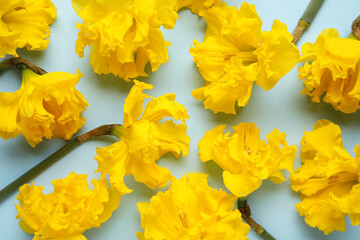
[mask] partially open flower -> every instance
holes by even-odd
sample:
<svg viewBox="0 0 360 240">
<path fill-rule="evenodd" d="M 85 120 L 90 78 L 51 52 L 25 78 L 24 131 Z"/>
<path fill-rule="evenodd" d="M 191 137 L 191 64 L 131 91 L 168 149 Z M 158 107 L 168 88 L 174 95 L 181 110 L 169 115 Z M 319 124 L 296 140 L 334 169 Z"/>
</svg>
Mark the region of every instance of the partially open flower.
<svg viewBox="0 0 360 240">
<path fill-rule="evenodd" d="M 201 74 L 205 80 L 205 86 L 192 91 L 193 96 L 198 100 L 204 100 L 205 108 L 210 109 L 214 112 L 236 113 L 234 107 L 236 101 L 240 107 L 247 105 L 250 97 L 253 84 L 255 82 L 265 90 L 272 89 L 282 76 L 283 76 L 293 68 L 297 62 L 299 57 L 299 52 L 296 46 L 292 42 L 292 36 L 287 30 L 286 25 L 275 19 L 271 31 L 261 31 L 262 22 L 257 13 L 254 5 L 244 2 L 239 9 L 227 6 L 213 7 L 209 9 L 204 17 L 208 25 L 203 43 L 194 40 L 194 46 L 189 50 Z"/>
<path fill-rule="evenodd" d="M 49 41 L 47 39 L 50 35 L 49 25 L 51 25 L 56 18 L 56 8 L 50 0 L 13 0 L 9 1 L 0 1 L 0 58 L 4 58 L 6 54 L 17 56 L 16 49 L 25 47 L 29 50 L 42 50 L 46 49 Z"/>
<path fill-rule="evenodd" d="M 84 57 L 84 47 L 91 46 L 90 63 L 96 73 L 101 74 L 106 74 L 111 73 L 122 78 L 126 81 L 139 76 L 148 76 L 144 69 L 146 64 L 150 62 L 153 71 L 156 71 L 161 64 L 168 61 L 167 47 L 170 43 L 165 41 L 163 35 L 160 30 L 160 26 L 170 29 L 174 27 L 178 15 L 174 10 L 176 0 L 166 0 L 162 1 L 152 0 L 126 0 L 122 1 L 104 0 L 90 0 L 86 1 L 76 0 L 72 0 L 74 9 L 83 20 L 83 24 L 78 23 L 79 32 L 75 50 L 80 57 Z"/>
<path fill-rule="evenodd" d="M 260 139 L 260 131 L 254 123 L 241 123 L 232 128 L 236 131 L 230 136 L 229 132 L 224 134 L 225 125 L 220 125 L 205 133 L 204 137 L 198 143 L 200 158 L 203 162 L 213 160 L 224 170 L 223 175 L 224 184 L 230 191 L 238 197 L 246 197 L 261 186 L 262 180 L 269 179 L 276 183 L 280 183 L 286 180 L 280 170 L 285 169 L 291 172 L 293 167 L 293 161 L 296 155 L 296 145 L 288 146 L 285 139 L 286 133 L 280 133 L 277 128 L 268 135 L 267 134 L 268 142 Z"/>
<path fill-rule="evenodd" d="M 160 157 L 166 153 L 171 152 L 174 156 L 179 157 L 181 153 L 185 156 L 188 152 L 190 139 L 186 134 L 186 124 L 177 124 L 170 120 L 159 122 L 166 117 L 171 117 L 184 123 L 188 117 L 185 107 L 175 101 L 175 94 L 166 94 L 156 98 L 152 98 L 147 104 L 143 113 L 143 101 L 149 96 L 141 92 L 145 89 L 151 89 L 152 85 L 143 83 L 135 80 L 134 85 L 125 101 L 124 110 L 124 122 L 122 126 L 114 129 L 113 134 L 118 136 L 121 140 L 109 146 L 97 149 L 98 156 L 94 159 L 98 160 L 99 167 L 97 171 L 101 172 L 103 179 L 108 173 L 111 185 L 122 193 L 128 193 L 132 191 L 126 187 L 123 178 L 126 175 L 133 175 L 136 181 L 142 182 L 151 188 L 162 187 L 166 185 L 171 176 L 170 170 L 159 166 L 155 163 Z"/>
<path fill-rule="evenodd" d="M 139 240 L 178 239 L 211 239 L 234 240 L 232 239 L 244 240 L 248 239 L 246 236 L 250 230 L 250 226 L 243 222 L 242 223 L 241 214 L 238 209 L 234 210 L 234 205 L 237 198 L 233 194 L 228 194 L 224 191 L 214 189 L 208 186 L 205 174 L 199 173 L 189 173 L 189 177 L 185 176 L 179 179 L 172 178 L 170 188 L 165 192 L 160 192 L 156 195 L 152 197 L 150 203 L 145 202 L 141 202 L 137 204 L 141 217 L 141 225 L 145 233 L 138 232 L 137 236 Z"/>
<path fill-rule="evenodd" d="M 353 225 L 360 225 L 360 210 L 359 206 L 360 198 L 360 144 L 355 147 L 356 158 L 353 158 L 344 148 L 341 136 L 341 132 L 340 127 L 327 120 L 320 120 L 315 124 L 313 132 L 305 132 L 301 142 L 302 146 L 301 154 L 301 158 L 303 165 L 294 171 L 290 177 L 291 185 L 294 191 L 300 192 L 301 202 L 295 205 L 300 215 L 305 216 L 305 220 L 308 225 L 319 228 L 326 235 L 335 230 L 341 231 L 345 231 L 345 218 L 348 214 Z"/>
<path fill-rule="evenodd" d="M 17 218 L 21 218 L 20 223 L 20 227 L 26 232 L 30 234 L 34 234 L 33 240 L 52 239 L 86 240 L 85 236 L 82 235 L 85 230 L 95 227 L 100 227 L 100 224 L 106 221 L 111 217 L 112 213 L 119 205 L 121 196 L 118 192 L 109 188 L 106 180 L 93 180 L 91 181 L 94 186 L 94 190 L 88 189 L 89 186 L 85 174 L 78 175 L 73 172 L 66 178 L 52 181 L 54 188 L 53 192 L 45 195 L 42 191 L 44 187 L 25 184 L 20 188 L 20 192 L 17 198 L 21 204 L 16 206 L 18 213 Z"/>
<path fill-rule="evenodd" d="M 35 147 L 35 145 L 41 141 L 43 137 L 49 139 L 53 137 L 58 138 L 70 139 L 75 132 L 84 125 L 85 120 L 81 115 L 88 103 L 81 93 L 74 88 L 82 75 L 78 69 L 77 75 L 63 72 L 55 72 L 38 75 L 28 68 L 23 71 L 23 81 L 20 89 L 13 93 L 5 92 L 0 92 L 0 127 L 0 136 L 5 140 L 9 138 L 18 136 L 19 134 L 23 135 L 31 146 Z"/>
<path fill-rule="evenodd" d="M 351 113 L 360 108 L 360 83 L 359 79 L 360 65 L 360 41 L 352 39 L 340 38 L 336 29 L 326 29 L 320 33 L 314 44 L 310 43 L 305 43 L 302 47 L 302 51 L 303 57 L 299 60 L 305 61 L 305 65 L 299 68 L 299 80 L 305 79 L 304 83 L 305 87 L 302 93 L 310 96 L 313 102 L 320 102 L 320 97 L 325 102 L 329 103 L 337 110 L 347 113 Z"/>
</svg>

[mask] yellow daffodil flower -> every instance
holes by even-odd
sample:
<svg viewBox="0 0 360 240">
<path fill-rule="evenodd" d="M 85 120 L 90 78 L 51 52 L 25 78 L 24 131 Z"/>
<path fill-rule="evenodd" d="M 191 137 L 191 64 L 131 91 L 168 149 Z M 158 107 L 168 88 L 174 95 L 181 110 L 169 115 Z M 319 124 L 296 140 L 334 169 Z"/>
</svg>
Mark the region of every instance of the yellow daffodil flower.
<svg viewBox="0 0 360 240">
<path fill-rule="evenodd" d="M 23 80 L 20 89 L 12 93 L 6 92 L 0 92 L 0 115 L 4 117 L 0 117 L 0 137 L 6 140 L 9 138 L 15 137 L 20 134 L 24 136 L 29 144 L 34 148 L 37 143 L 41 142 L 43 137 L 49 139 L 53 137 L 58 138 L 70 139 L 75 132 L 84 125 L 85 120 L 81 115 L 88 103 L 81 93 L 74 88 L 82 75 L 78 69 L 77 75 L 63 72 L 55 72 L 39 75 L 27 68 L 23 72 Z"/>
<path fill-rule="evenodd" d="M 253 84 L 255 82 L 265 90 L 273 88 L 280 78 L 292 69 L 297 63 L 299 56 L 299 51 L 296 46 L 292 43 L 292 36 L 287 30 L 286 25 L 275 19 L 271 31 L 261 31 L 262 22 L 257 13 L 254 5 L 244 2 L 239 9 L 235 7 L 223 6 L 210 8 L 204 17 L 208 25 L 206 31 L 203 43 L 194 40 L 194 47 L 191 47 L 190 52 L 201 74 L 205 80 L 205 86 L 192 91 L 193 96 L 198 100 L 204 100 L 205 108 L 211 110 L 215 113 L 222 112 L 235 114 L 235 102 L 241 107 L 245 106 L 248 102 L 250 97 Z"/>
<path fill-rule="evenodd" d="M 347 113 L 351 113 L 360 108 L 359 104 L 360 100 L 360 80 L 358 83 L 360 67 L 360 43 L 358 40 L 342 38 L 339 37 L 339 33 L 334 29 L 326 29 L 320 33 L 314 44 L 310 43 L 305 43 L 302 47 L 302 52 L 303 56 L 300 60 L 305 62 L 304 66 L 299 68 L 299 80 L 305 79 L 304 83 L 305 87 L 301 94 L 310 95 L 312 102 L 320 102 L 320 96 L 323 101 L 331 104 L 334 109 Z"/>
<path fill-rule="evenodd" d="M 144 183 L 151 188 L 162 187 L 166 185 L 171 176 L 170 170 L 159 166 L 155 163 L 160 157 L 166 153 L 171 152 L 174 156 L 179 157 L 181 153 L 185 156 L 188 152 L 190 139 L 186 134 L 186 124 L 176 124 L 171 120 L 159 122 L 165 117 L 170 117 L 185 122 L 188 117 L 185 107 L 175 101 L 175 94 L 166 94 L 156 98 L 152 98 L 147 104 L 143 113 L 143 101 L 149 96 L 143 93 L 143 89 L 152 89 L 152 85 L 143 83 L 135 80 L 134 85 L 125 101 L 124 110 L 124 122 L 122 126 L 115 129 L 112 134 L 119 136 L 121 140 L 109 146 L 97 149 L 97 159 L 99 166 L 97 171 L 101 172 L 103 179 L 108 173 L 111 185 L 117 189 L 122 193 L 128 193 L 132 191 L 126 187 L 123 178 L 126 175 L 133 175 L 136 181 Z"/>
<path fill-rule="evenodd" d="M 209 8 L 217 6 L 222 6 L 227 4 L 221 2 L 223 1 L 220 0 L 177 0 L 177 3 L 175 8 L 176 12 L 185 7 L 188 8 L 194 13 L 200 16 L 204 16 Z"/>
<path fill-rule="evenodd" d="M 254 123 L 241 123 L 233 128 L 235 132 L 230 136 L 229 132 L 224 134 L 225 125 L 220 125 L 205 133 L 204 137 L 198 143 L 200 158 L 203 162 L 213 160 L 224 170 L 223 175 L 224 184 L 230 191 L 238 197 L 245 197 L 260 187 L 264 179 L 269 179 L 276 183 L 280 183 L 286 180 L 280 170 L 285 169 L 291 172 L 293 167 L 293 161 L 296 155 L 296 145 L 288 146 L 285 139 L 286 133 L 280 133 L 278 129 L 273 130 L 267 137 L 269 142 L 260 139 L 260 131 Z"/>
<path fill-rule="evenodd" d="M 301 158 L 303 165 L 293 172 L 290 176 L 291 185 L 294 191 L 300 192 L 301 202 L 295 205 L 300 215 L 305 216 L 305 222 L 312 227 L 317 227 L 327 235 L 335 230 L 341 231 L 345 231 L 345 218 L 348 214 L 353 225 L 360 225 L 360 210 L 359 206 L 360 198 L 360 144 L 355 147 L 356 158 L 353 158 L 345 149 L 341 137 L 341 131 L 339 126 L 327 120 L 320 120 L 315 124 L 313 132 L 305 132 L 301 142 L 302 147 L 301 154 Z"/>
<path fill-rule="evenodd" d="M 83 20 L 83 24 L 78 23 L 76 27 L 80 29 L 76 43 L 76 52 L 80 57 L 84 57 L 84 47 L 91 46 L 90 63 L 96 73 L 101 74 L 106 74 L 111 73 L 122 78 L 126 81 L 139 76 L 148 76 L 144 69 L 146 64 L 150 62 L 153 71 L 156 71 L 161 64 L 168 61 L 167 47 L 171 44 L 165 41 L 163 35 L 160 30 L 160 26 L 170 29 L 174 27 L 176 20 L 178 16 L 174 9 L 177 0 L 166 0 L 162 1 L 152 0 L 126 0 L 122 1 L 104 0 L 72 0 L 73 6 L 76 12 Z"/>
<path fill-rule="evenodd" d="M 168 240 L 189 239 L 195 239 L 199 240 L 211 239 L 234 240 L 232 239 L 244 240 L 248 239 L 246 236 L 250 230 L 250 226 L 243 222 L 242 223 L 241 214 L 238 209 L 234 210 L 234 205 L 237 198 L 233 194 L 228 194 L 224 191 L 215 189 L 209 187 L 206 179 L 207 175 L 200 173 L 189 173 L 189 177 L 185 176 L 180 179 L 176 179 L 172 176 L 170 188 L 165 192 L 160 192 L 156 195 L 152 197 L 150 203 L 146 202 L 141 202 L 137 204 L 141 217 L 141 225 L 145 233 L 137 232 L 138 239 L 143 240 L 153 240 L 164 239 Z"/>
<path fill-rule="evenodd" d="M 26 232 L 30 234 L 34 234 L 33 240 L 47 239 L 80 240 L 87 240 L 82 234 L 85 230 L 95 227 L 100 227 L 100 224 L 106 221 L 111 217 L 112 213 L 119 205 L 121 196 L 118 191 L 110 189 L 106 180 L 93 180 L 91 181 L 94 186 L 93 190 L 88 189 L 89 186 L 85 174 L 78 175 L 73 172 L 66 178 L 52 181 L 55 190 L 49 194 L 42 193 L 43 187 L 30 185 L 27 184 L 20 187 L 20 192 L 17 198 L 21 205 L 15 204 L 18 212 L 17 218 L 21 218 L 20 223 L 20 227 Z"/>
<path fill-rule="evenodd" d="M 5 1 L 0 1 L 0 58 L 4 58 L 6 54 L 12 55 L 17 57 L 16 49 L 25 47 L 29 50 L 43 50 L 47 48 L 49 42 L 47 39 L 50 35 L 49 25 L 53 23 L 56 18 L 56 8 L 50 0 L 13 0 Z"/>
</svg>

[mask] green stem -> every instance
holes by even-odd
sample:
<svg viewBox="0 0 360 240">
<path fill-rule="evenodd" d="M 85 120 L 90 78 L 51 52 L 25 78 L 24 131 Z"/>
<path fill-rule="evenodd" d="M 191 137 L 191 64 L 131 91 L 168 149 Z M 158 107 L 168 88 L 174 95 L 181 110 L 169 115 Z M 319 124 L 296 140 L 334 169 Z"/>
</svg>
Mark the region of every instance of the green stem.
<svg viewBox="0 0 360 240">
<path fill-rule="evenodd" d="M 241 213 L 242 218 L 247 222 L 262 239 L 267 240 L 276 240 L 275 238 L 260 225 L 251 217 L 251 211 L 249 206 L 247 203 L 247 198 L 239 198 L 238 201 L 238 208 Z"/>
<path fill-rule="evenodd" d="M 108 125 L 103 125 L 88 132 L 72 139 L 59 149 L 29 170 L 23 174 L 0 191 L 0 203 L 10 194 L 24 184 L 39 174 L 58 160 L 67 153 L 79 145 L 83 142 L 94 137 L 105 135 L 112 135 L 113 130 L 120 126 L 120 124 L 112 124 Z"/>
<path fill-rule="evenodd" d="M 324 1 L 325 0 L 311 0 L 301 18 L 299 19 L 298 24 L 292 34 L 293 36 L 293 43 L 296 44 L 299 40 L 303 34 L 310 26 Z"/>
</svg>

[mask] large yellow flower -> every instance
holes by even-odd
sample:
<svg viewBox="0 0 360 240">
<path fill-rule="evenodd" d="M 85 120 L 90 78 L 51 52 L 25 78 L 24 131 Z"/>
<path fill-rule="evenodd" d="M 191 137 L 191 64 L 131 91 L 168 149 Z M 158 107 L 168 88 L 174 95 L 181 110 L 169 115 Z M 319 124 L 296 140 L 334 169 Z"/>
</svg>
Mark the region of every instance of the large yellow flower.
<svg viewBox="0 0 360 240">
<path fill-rule="evenodd" d="M 143 113 L 143 100 L 149 96 L 141 92 L 145 89 L 151 89 L 152 85 L 143 83 L 135 80 L 134 85 L 125 101 L 124 110 L 124 122 L 122 126 L 115 129 L 113 133 L 118 136 L 121 140 L 109 146 L 97 149 L 97 159 L 99 166 L 97 171 L 101 172 L 103 179 L 108 173 L 111 185 L 117 189 L 122 193 L 128 193 L 132 191 L 126 187 L 123 178 L 126 175 L 133 175 L 136 181 L 142 182 L 151 188 L 162 187 L 166 185 L 171 176 L 170 170 L 159 166 L 155 163 L 160 157 L 166 153 L 171 152 L 174 156 L 179 157 L 181 153 L 185 156 L 188 152 L 190 139 L 186 134 L 186 124 L 177 124 L 170 120 L 159 122 L 165 117 L 170 117 L 185 122 L 188 117 L 187 111 L 182 104 L 175 102 L 175 94 L 166 94 L 156 98 L 152 98 L 147 104 Z"/>
<path fill-rule="evenodd" d="M 245 106 L 248 102 L 250 97 L 253 84 L 255 82 L 265 90 L 272 89 L 282 76 L 283 76 L 295 66 L 299 57 L 299 51 L 292 42 L 292 36 L 287 30 L 286 25 L 277 20 L 274 21 L 271 31 L 261 31 L 262 22 L 257 13 L 254 5 L 244 2 L 239 9 L 227 6 L 213 7 L 206 12 L 205 19 L 208 25 L 203 43 L 194 40 L 194 47 L 191 47 L 190 52 L 201 74 L 205 80 L 205 86 L 192 91 L 193 96 L 198 100 L 204 100 L 205 108 L 210 109 L 214 112 L 236 113 L 234 107 L 236 100 L 239 107 Z"/>
<path fill-rule="evenodd" d="M 29 50 L 42 50 L 47 48 L 48 42 L 47 38 L 50 36 L 49 24 L 50 26 L 56 18 L 56 8 L 50 0 L 12 0 L 6 1 L 0 1 L 0 58 L 4 58 L 6 54 L 17 56 L 16 49 L 25 47 Z"/>
<path fill-rule="evenodd" d="M 161 1 L 153 0 L 125 0 L 121 1 L 107 0 L 72 0 L 73 6 L 78 15 L 83 19 L 83 24 L 78 23 L 76 27 L 80 29 L 76 45 L 76 52 L 82 58 L 85 46 L 91 46 L 90 62 L 95 72 L 101 74 L 106 74 L 111 73 L 122 78 L 127 81 L 138 76 L 147 76 L 144 70 L 146 64 L 150 62 L 153 71 L 156 71 L 161 64 L 168 61 L 167 47 L 170 43 L 165 41 L 163 36 L 160 30 L 160 26 L 170 29 L 174 27 L 175 22 L 178 17 L 174 9 L 177 0 L 165 0 Z"/>
<path fill-rule="evenodd" d="M 268 135 L 267 134 L 268 142 L 260 139 L 260 131 L 254 123 L 241 123 L 232 128 L 236 131 L 230 136 L 229 132 L 224 134 L 225 125 L 220 125 L 205 133 L 204 137 L 198 143 L 200 158 L 203 162 L 211 160 L 215 161 L 224 171 L 223 176 L 225 186 L 234 194 L 238 197 L 245 197 L 260 187 L 263 180 L 268 178 L 275 183 L 280 183 L 286 180 L 280 170 L 285 169 L 291 172 L 293 167 L 293 161 L 296 155 L 296 145 L 288 146 L 285 139 L 286 133 L 280 133 L 277 128 Z"/>
<path fill-rule="evenodd" d="M 242 223 L 241 214 L 237 209 L 233 211 L 235 202 L 237 198 L 232 194 L 228 194 L 224 191 L 214 189 L 208 186 L 205 174 L 199 173 L 189 173 L 189 177 L 185 176 L 180 179 L 172 178 L 169 190 L 165 192 L 160 192 L 156 195 L 152 197 L 150 203 L 145 202 L 141 202 L 137 204 L 141 217 L 141 225 L 145 233 L 138 232 L 137 235 L 139 240 L 156 240 L 160 239 L 167 240 L 189 239 L 204 240 L 218 239 L 225 240 L 245 240 L 250 228 L 248 224 Z"/>
<path fill-rule="evenodd" d="M 82 75 L 78 69 L 77 75 L 63 72 L 55 72 L 39 75 L 27 68 L 23 72 L 23 81 L 20 89 L 13 93 L 5 92 L 0 92 L 0 116 L 0 137 L 7 139 L 22 134 L 31 146 L 35 147 L 44 137 L 49 139 L 53 137 L 58 138 L 70 139 L 75 132 L 84 125 L 85 120 L 81 115 L 88 103 L 81 93 L 74 88 Z"/>
<path fill-rule="evenodd" d="M 100 227 L 100 224 L 106 221 L 111 217 L 112 213 L 119 205 L 121 196 L 119 192 L 109 188 L 106 180 L 93 180 L 91 181 L 94 186 L 93 190 L 88 189 L 87 176 L 84 174 L 78 175 L 73 172 L 66 178 L 52 181 L 55 190 L 49 194 L 42 193 L 43 187 L 30 185 L 27 184 L 20 187 L 20 192 L 17 198 L 21 204 L 16 206 L 18 213 L 17 218 L 21 218 L 20 223 L 20 227 L 26 232 L 30 234 L 35 234 L 33 240 L 49 239 L 74 240 L 87 240 L 82 234 L 85 230 L 95 227 Z"/>
<path fill-rule="evenodd" d="M 341 136 L 341 132 L 340 127 L 327 120 L 320 120 L 315 124 L 313 132 L 305 132 L 301 142 L 302 146 L 301 154 L 301 158 L 303 165 L 293 172 L 290 177 L 291 185 L 294 191 L 300 192 L 301 202 L 295 205 L 300 215 L 305 216 L 306 223 L 313 227 L 317 227 L 327 235 L 335 230 L 341 231 L 345 231 L 345 218 L 348 214 L 353 225 L 360 225 L 360 209 L 359 205 L 360 201 L 360 144 L 355 147 L 356 158 L 353 158 L 344 148 Z"/>
<path fill-rule="evenodd" d="M 326 29 L 320 33 L 314 44 L 308 42 L 302 46 L 302 51 L 303 57 L 299 60 L 305 61 L 305 65 L 299 68 L 299 80 L 305 79 L 304 83 L 305 87 L 302 93 L 310 96 L 313 102 L 320 102 L 320 96 L 324 102 L 329 103 L 337 110 L 347 113 L 351 113 L 360 108 L 359 104 L 360 100 L 360 43 L 358 40 L 342 38 L 339 37 L 339 33 L 334 29 Z"/>
</svg>

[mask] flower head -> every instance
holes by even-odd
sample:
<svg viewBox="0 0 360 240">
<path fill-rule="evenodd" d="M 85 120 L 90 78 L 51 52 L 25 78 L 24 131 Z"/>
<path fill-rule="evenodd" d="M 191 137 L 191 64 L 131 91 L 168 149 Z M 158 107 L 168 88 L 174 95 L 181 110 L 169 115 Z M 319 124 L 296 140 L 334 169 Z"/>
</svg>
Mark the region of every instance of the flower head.
<svg viewBox="0 0 360 240">
<path fill-rule="evenodd" d="M 255 82 L 265 90 L 272 89 L 282 76 L 283 76 L 295 66 L 299 57 L 299 51 L 292 42 L 292 36 L 287 30 L 286 25 L 277 20 L 274 21 L 271 31 L 261 31 L 262 22 L 255 9 L 255 6 L 244 2 L 239 9 L 224 5 L 212 7 L 206 12 L 205 19 L 208 25 L 203 43 L 194 40 L 194 46 L 189 50 L 201 74 L 205 80 L 205 86 L 192 91 L 193 96 L 198 100 L 204 100 L 205 108 L 210 109 L 215 113 L 222 112 L 235 114 L 234 102 L 238 102 L 238 106 L 245 106 L 248 102 L 250 97 L 253 84 Z"/>
<path fill-rule="evenodd" d="M 320 96 L 324 102 L 329 103 L 337 110 L 347 113 L 351 113 L 360 108 L 360 81 L 358 81 L 360 69 L 360 41 L 352 39 L 340 38 L 336 29 L 326 29 L 320 33 L 314 44 L 310 43 L 303 44 L 302 51 L 303 57 L 299 60 L 305 61 L 305 65 L 299 68 L 299 80 L 305 79 L 304 83 L 305 87 L 302 93 L 310 96 L 313 102 L 320 102 Z"/>
<path fill-rule="evenodd" d="M 115 129 L 113 134 L 118 135 L 121 140 L 109 146 L 97 149 L 97 159 L 99 166 L 97 171 L 101 172 L 103 179 L 108 173 L 111 185 L 123 193 L 127 193 L 132 191 L 126 187 L 123 178 L 126 175 L 133 175 L 136 181 L 142 182 L 151 188 L 162 187 L 166 185 L 171 176 L 170 170 L 159 166 L 155 163 L 160 157 L 166 153 L 171 152 L 174 156 L 179 157 L 181 153 L 185 156 L 188 152 L 190 139 L 186 134 L 186 124 L 177 124 L 170 120 L 159 122 L 165 117 L 170 117 L 185 122 L 188 117 L 185 107 L 175 101 L 175 94 L 166 94 L 156 98 L 152 98 L 147 104 L 143 113 L 143 101 L 149 96 L 143 93 L 143 89 L 151 89 L 152 85 L 143 83 L 135 80 L 134 85 L 125 101 L 124 110 L 124 122 L 122 126 Z"/>
<path fill-rule="evenodd" d="M 166 0 L 162 1 L 152 0 L 126 0 L 122 1 L 104 0 L 92 0 L 86 1 L 72 0 L 73 6 L 78 15 L 83 19 L 83 24 L 78 23 L 76 27 L 80 29 L 76 45 L 76 52 L 82 58 L 85 46 L 91 46 L 90 63 L 97 74 L 106 74 L 111 73 L 122 78 L 127 81 L 138 76 L 147 76 L 144 70 L 146 64 L 150 62 L 153 71 L 156 71 L 161 64 L 168 61 L 167 47 L 170 43 L 165 41 L 163 36 L 160 30 L 160 26 L 170 29 L 174 27 L 175 22 L 178 17 L 174 9 L 177 0 Z"/>
<path fill-rule="evenodd" d="M 20 134 L 24 136 L 30 145 L 34 147 L 44 137 L 49 139 L 53 137 L 58 138 L 70 139 L 75 132 L 84 125 L 85 120 L 81 115 L 88 103 L 81 93 L 74 88 L 82 74 L 78 70 L 77 74 L 61 72 L 55 72 L 39 75 L 26 68 L 23 72 L 23 81 L 20 89 L 13 93 L 5 92 L 0 93 L 0 115 L 5 116 L 0 119 L 0 136 L 5 140 L 9 138 L 18 136 Z"/>
<path fill-rule="evenodd" d="M 98 227 L 110 218 L 112 213 L 119 205 L 121 196 L 118 192 L 109 188 L 106 180 L 91 180 L 94 186 L 94 190 L 88 189 L 87 175 L 83 174 L 79 175 L 73 172 L 66 178 L 52 181 L 55 190 L 49 194 L 42 193 L 43 187 L 30 185 L 26 184 L 19 188 L 20 192 L 17 198 L 21 205 L 16 204 L 18 214 L 17 218 L 21 218 L 20 223 L 20 227 L 26 232 L 30 234 L 35 234 L 33 240 L 50 239 L 67 239 L 82 240 L 87 239 L 81 234 L 86 230 L 94 227 Z"/>
<path fill-rule="evenodd" d="M 360 198 L 360 144 L 355 147 L 356 158 L 353 158 L 344 148 L 341 136 L 341 132 L 340 127 L 327 120 L 320 120 L 315 124 L 313 132 L 305 132 L 301 142 L 302 146 L 301 154 L 301 158 L 303 165 L 294 171 L 290 176 L 291 185 L 294 191 L 300 192 L 301 202 L 295 205 L 300 215 L 305 216 L 305 220 L 308 225 L 318 228 L 323 231 L 326 235 L 335 230 L 341 231 L 345 231 L 345 218 L 348 214 L 353 225 L 360 225 L 360 210 L 359 206 Z"/>
<path fill-rule="evenodd" d="M 56 18 L 56 8 L 50 0 L 13 0 L 9 1 L 0 1 L 0 58 L 4 58 L 6 54 L 17 56 L 16 49 L 25 47 L 29 50 L 43 50 L 47 48 L 48 42 L 47 38 L 50 36 L 49 24 L 50 26 Z"/>
<path fill-rule="evenodd" d="M 260 130 L 252 123 L 241 123 L 233 128 L 235 132 L 230 137 L 230 133 L 223 133 L 226 125 L 220 125 L 205 133 L 204 137 L 198 143 L 200 158 L 203 162 L 211 160 L 215 161 L 224 171 L 223 176 L 225 186 L 234 194 L 239 197 L 245 197 L 260 187 L 263 180 L 268 178 L 275 183 L 280 183 L 286 180 L 280 170 L 285 169 L 291 172 L 294 159 L 296 155 L 296 146 L 288 146 L 285 139 L 286 133 L 281 133 L 276 129 L 267 136 L 269 142 L 260 139 Z"/>
<path fill-rule="evenodd" d="M 170 188 L 165 192 L 160 192 L 156 195 L 152 197 L 150 203 L 145 202 L 141 202 L 137 204 L 141 217 L 141 225 L 144 230 L 144 233 L 137 232 L 138 239 L 145 240 L 151 240 L 164 239 L 168 240 L 183 239 L 221 239 L 225 240 L 236 239 L 243 240 L 248 239 L 246 236 L 250 229 L 249 225 L 242 223 L 241 214 L 237 209 L 234 211 L 234 205 L 237 198 L 231 194 L 230 195 L 223 191 L 214 189 L 208 186 L 205 174 L 199 173 L 189 173 L 189 177 L 185 176 L 180 179 L 172 178 Z"/>
</svg>

